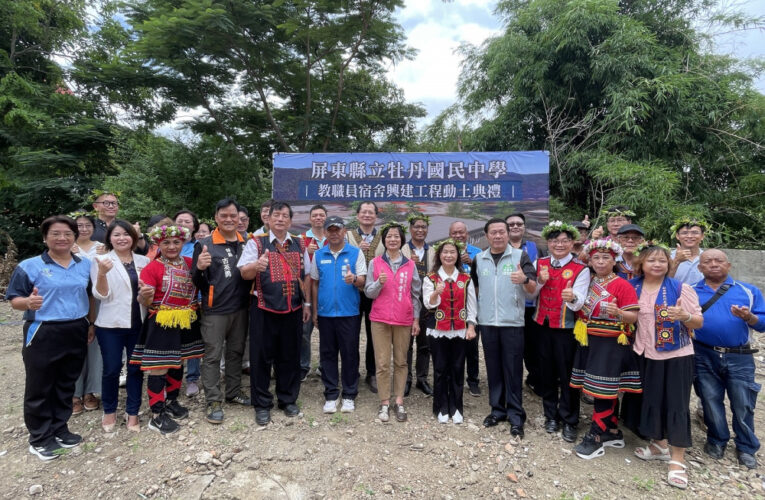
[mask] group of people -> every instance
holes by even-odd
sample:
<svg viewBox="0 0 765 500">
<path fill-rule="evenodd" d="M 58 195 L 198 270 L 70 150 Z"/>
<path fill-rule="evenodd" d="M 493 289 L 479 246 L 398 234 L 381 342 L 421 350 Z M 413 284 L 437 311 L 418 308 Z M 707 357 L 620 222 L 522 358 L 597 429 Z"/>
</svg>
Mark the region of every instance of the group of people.
<svg viewBox="0 0 765 500">
<path fill-rule="evenodd" d="M 672 229 L 676 250 L 648 240 L 627 207 L 613 207 L 606 212 L 606 228 L 588 229 L 589 220 L 572 223 L 552 221 L 541 230 L 548 254 L 525 237 L 525 214 L 489 219 L 483 229 L 488 246 L 484 251 L 470 244 L 465 223 L 452 222 L 447 239 L 428 244 L 429 216 L 410 213 L 406 223 L 391 222 L 377 228 L 378 206 L 369 200 L 358 204 L 356 229 L 318 204 L 309 213 L 311 228 L 300 236 L 289 233 L 294 212 L 287 203 L 270 200 L 260 208 L 264 227 L 248 234 L 249 214 L 233 199 L 220 200 L 214 209 L 215 227 L 202 227 L 195 214 L 183 209 L 172 219 L 152 217 L 148 233 L 117 217 L 118 201 L 113 193 L 99 193 L 94 203 L 98 218 L 83 214 L 48 217 L 40 227 L 48 250 L 20 263 L 6 293 L 14 308 L 25 311 L 23 354 L 27 377 L 23 415 L 30 433 L 30 452 L 45 460 L 55 458 L 60 447 L 75 446 L 81 438 L 68 430 L 67 422 L 79 397 L 92 404 L 97 389 L 86 381 L 97 368 L 88 348 L 96 343 L 103 364 L 100 388 L 104 431 L 114 432 L 120 369 L 128 359 L 125 423 L 129 431 L 138 431 L 144 372 L 151 416 L 147 427 L 163 434 L 175 432 L 188 411 L 178 401 L 186 363 L 188 396 L 201 384 L 206 402 L 206 420 L 216 425 L 224 421 L 224 404 L 253 405 L 257 424 L 268 425 L 275 400 L 270 388 L 273 373 L 277 406 L 289 417 L 297 416 L 300 385 L 310 372 L 310 337 L 315 326 L 319 335 L 319 370 L 324 387 L 324 413 L 353 412 L 360 382 L 360 331 L 363 318 L 367 339 L 365 355 L 366 383 L 379 397 L 378 420 L 408 420 L 405 398 L 413 386 L 433 398 L 432 413 L 439 423 L 464 421 L 463 391 L 480 397 L 478 342 L 483 345 L 490 411 L 482 423 L 489 428 L 508 421 L 510 435 L 523 439 L 526 416 L 522 398 L 524 363 L 528 372 L 525 384 L 542 398 L 545 430 L 573 443 L 577 441 L 581 395 L 594 403 L 592 422 L 574 451 L 585 460 L 603 456 L 605 447 L 624 448 L 618 419 L 650 443 L 634 451 L 640 459 L 669 461 L 668 483 L 684 489 L 688 483 L 683 451 L 691 445 L 690 393 L 693 386 L 701 399 L 707 431 L 706 453 L 721 459 L 729 439 L 723 395 L 730 397 L 738 461 L 753 468 L 759 444 L 752 425 L 757 392 L 748 328 L 765 331 L 765 301 L 756 287 L 729 278 L 730 263 L 722 251 L 699 248 L 709 227 L 703 220 L 683 219 Z M 250 395 L 241 392 L 241 375 L 249 360 Z M 433 363 L 433 384 L 428 383 L 430 359 Z"/>
</svg>

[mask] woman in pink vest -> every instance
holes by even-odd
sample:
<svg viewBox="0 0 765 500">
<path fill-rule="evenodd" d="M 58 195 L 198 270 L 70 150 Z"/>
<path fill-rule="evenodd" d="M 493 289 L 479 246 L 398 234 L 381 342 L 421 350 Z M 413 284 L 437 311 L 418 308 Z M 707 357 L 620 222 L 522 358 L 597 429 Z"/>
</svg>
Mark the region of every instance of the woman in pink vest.
<svg viewBox="0 0 765 500">
<path fill-rule="evenodd" d="M 383 422 L 389 421 L 391 384 L 391 347 L 393 356 L 393 389 L 396 397 L 394 409 L 396 419 L 401 423 L 408 419 L 403 403 L 407 372 L 407 353 L 411 337 L 419 334 L 419 318 L 421 282 L 414 263 L 402 255 L 401 248 L 405 240 L 405 228 L 393 221 L 381 227 L 381 237 L 385 247 L 384 253 L 370 261 L 368 269 L 368 279 L 364 292 L 373 302 L 370 314 L 372 337 L 375 355 L 378 392 L 381 402 L 377 417 Z"/>
</svg>

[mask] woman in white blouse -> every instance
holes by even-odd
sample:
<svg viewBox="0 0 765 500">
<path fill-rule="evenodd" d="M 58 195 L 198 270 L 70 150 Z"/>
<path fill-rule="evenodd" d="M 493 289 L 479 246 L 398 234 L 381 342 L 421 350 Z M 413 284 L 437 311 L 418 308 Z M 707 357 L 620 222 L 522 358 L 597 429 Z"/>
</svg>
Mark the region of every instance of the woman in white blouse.
<svg viewBox="0 0 765 500">
<path fill-rule="evenodd" d="M 138 301 L 140 271 L 149 263 L 149 258 L 134 253 L 138 240 L 138 234 L 129 222 L 117 219 L 109 227 L 106 234 L 106 247 L 110 252 L 94 259 L 91 268 L 91 278 L 94 297 L 101 301 L 95 325 L 103 359 L 102 396 L 103 408 L 102 427 L 105 432 L 113 432 L 116 424 L 116 412 L 118 400 L 119 380 L 124 350 L 129 360 L 139 335 L 147 311 Z M 129 431 L 138 432 L 140 428 L 138 414 L 141 402 L 143 378 L 139 365 L 128 365 L 127 374 L 126 424 Z"/>
<path fill-rule="evenodd" d="M 461 271 L 457 264 L 460 260 L 463 243 L 448 239 L 436 246 L 434 271 L 423 279 L 423 302 L 428 309 L 434 310 L 426 330 L 434 367 L 434 379 L 433 412 L 440 423 L 447 423 L 450 417 L 455 424 L 461 424 L 463 420 L 463 396 L 466 340 L 472 340 L 476 335 L 475 331 L 477 306 L 475 289 L 469 274 Z"/>
</svg>

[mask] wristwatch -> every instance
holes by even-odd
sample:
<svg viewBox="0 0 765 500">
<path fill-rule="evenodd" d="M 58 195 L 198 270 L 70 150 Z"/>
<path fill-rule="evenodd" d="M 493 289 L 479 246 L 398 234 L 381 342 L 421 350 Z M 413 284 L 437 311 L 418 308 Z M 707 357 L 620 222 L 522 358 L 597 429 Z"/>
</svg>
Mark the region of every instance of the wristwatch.
<svg viewBox="0 0 765 500">
<path fill-rule="evenodd" d="M 524 284 L 528 284 L 530 282 L 530 278 L 527 276 L 523 283 Z"/>
</svg>

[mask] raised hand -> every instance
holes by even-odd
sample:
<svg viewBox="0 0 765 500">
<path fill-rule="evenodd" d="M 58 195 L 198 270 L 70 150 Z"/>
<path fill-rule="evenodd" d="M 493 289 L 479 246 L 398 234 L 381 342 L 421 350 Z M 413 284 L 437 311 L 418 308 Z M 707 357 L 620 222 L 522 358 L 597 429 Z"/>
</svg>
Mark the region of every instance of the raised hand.
<svg viewBox="0 0 765 500">
<path fill-rule="evenodd" d="M 198 256 L 197 261 L 197 269 L 201 270 L 205 270 L 211 265 L 212 259 L 210 254 L 206 245 L 204 245 L 201 252 Z"/>
<path fill-rule="evenodd" d="M 312 240 L 311 244 L 309 245 L 308 245 L 307 249 L 308 253 L 312 255 L 315 251 L 319 248 L 316 242 L 316 240 Z"/>
<path fill-rule="evenodd" d="M 518 268 L 517 270 L 513 271 L 510 275 L 511 282 L 515 284 L 523 284 L 526 279 L 526 275 L 523 273 L 522 269 Z"/>
<path fill-rule="evenodd" d="M 585 218 L 581 221 L 584 226 L 589 229 L 591 222 L 589 219 L 589 215 L 586 214 L 584 217 Z"/>
<path fill-rule="evenodd" d="M 436 285 L 434 290 L 436 294 L 436 295 L 440 296 L 443 292 L 445 289 L 445 282 L 441 281 L 439 281 Z"/>
<path fill-rule="evenodd" d="M 599 226 L 595 229 L 594 229 L 590 236 L 590 239 L 594 240 L 602 237 L 604 233 L 604 230 L 602 226 Z"/>
<path fill-rule="evenodd" d="M 380 284 L 384 284 L 387 280 L 387 275 L 385 272 L 381 272 L 378 277 L 378 282 L 379 280 Z"/>
<path fill-rule="evenodd" d="M 685 321 L 689 319 L 689 313 L 683 310 L 684 309 L 677 304 L 676 305 L 667 307 L 668 314 L 671 321 Z"/>
<path fill-rule="evenodd" d="M 27 299 L 27 309 L 32 310 L 39 310 L 42 305 L 44 300 L 43 296 L 39 295 L 38 287 L 34 287 L 31 295 Z"/>
<path fill-rule="evenodd" d="M 367 252 L 370 247 L 370 245 L 368 242 L 364 241 L 362 241 L 359 246 L 359 247 L 362 251 L 363 252 Z"/>
<path fill-rule="evenodd" d="M 537 282 L 541 285 L 545 284 L 549 279 L 549 270 L 548 266 L 540 266 L 540 269 L 539 269 Z"/>
<path fill-rule="evenodd" d="M 139 300 L 146 304 L 150 303 L 153 299 L 155 290 L 154 287 L 145 284 L 143 281 L 139 280 Z"/>
<path fill-rule="evenodd" d="M 692 256 L 691 254 L 691 250 L 686 249 L 682 249 L 679 243 L 676 248 L 675 261 L 678 264 L 682 262 L 691 260 Z"/>
<path fill-rule="evenodd" d="M 107 250 L 106 246 L 101 244 L 102 245 L 97 245 L 96 250 L 96 254 L 99 255 L 104 255 L 108 253 L 108 248 Z"/>
<path fill-rule="evenodd" d="M 106 276 L 109 271 L 113 268 L 113 261 L 109 258 L 97 258 L 96 260 L 98 268 L 98 276 Z"/>
<path fill-rule="evenodd" d="M 136 232 L 139 236 L 140 238 L 141 232 L 141 227 L 139 222 L 136 222 L 132 224 L 132 225 Z"/>
<path fill-rule="evenodd" d="M 565 287 L 561 292 L 561 296 L 564 302 L 573 302 L 576 297 L 573 290 L 572 285 L 572 280 L 568 280 Z"/>
<path fill-rule="evenodd" d="M 267 248 L 264 253 L 260 256 L 256 262 L 255 270 L 259 273 L 264 271 L 268 268 L 269 260 L 269 251 Z"/>
<path fill-rule="evenodd" d="M 355 275 L 351 272 L 350 267 L 349 265 L 344 276 L 344 282 L 347 284 L 353 284 L 353 280 L 355 279 Z"/>
<path fill-rule="evenodd" d="M 468 265 L 472 264 L 472 260 L 469 254 L 468 254 L 466 250 L 461 256 L 461 262 Z"/>
</svg>

